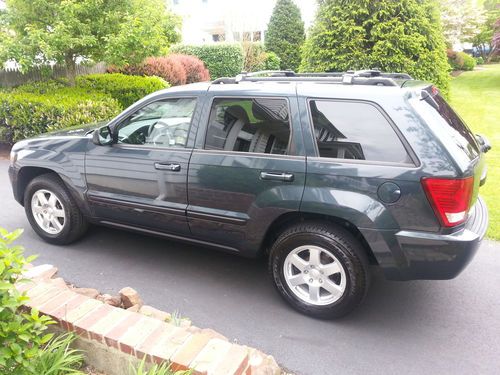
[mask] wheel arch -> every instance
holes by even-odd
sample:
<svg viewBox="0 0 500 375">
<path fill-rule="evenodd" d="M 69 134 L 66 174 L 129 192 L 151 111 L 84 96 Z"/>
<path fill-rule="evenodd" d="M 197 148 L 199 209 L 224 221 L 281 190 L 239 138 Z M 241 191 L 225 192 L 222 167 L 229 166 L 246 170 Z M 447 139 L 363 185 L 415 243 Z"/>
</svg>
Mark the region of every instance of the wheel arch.
<svg viewBox="0 0 500 375">
<path fill-rule="evenodd" d="M 292 212 L 283 214 L 274 220 L 266 232 L 266 233 L 262 242 L 261 252 L 268 257 L 271 246 L 274 241 L 282 231 L 294 224 L 306 221 L 320 221 L 340 226 L 345 229 L 353 235 L 355 239 L 359 241 L 363 248 L 370 263 L 375 265 L 378 264 L 377 260 L 369 244 L 363 235 L 353 223 L 343 218 L 335 216 L 314 213 L 298 212 Z"/>
<path fill-rule="evenodd" d="M 30 182 L 35 178 L 42 175 L 47 174 L 52 174 L 56 175 L 60 177 L 54 170 L 48 168 L 31 166 L 25 166 L 20 169 L 18 173 L 17 182 L 17 189 L 16 196 L 18 197 L 20 205 L 24 206 L 24 195 L 27 187 Z"/>
<path fill-rule="evenodd" d="M 24 194 L 29 183 L 36 177 L 46 174 L 52 174 L 58 177 L 75 200 L 77 205 L 84 215 L 88 217 L 90 213 L 89 207 L 81 198 L 79 192 L 71 185 L 71 179 L 59 173 L 55 170 L 47 167 L 29 166 L 24 166 L 20 168 L 17 177 L 16 196 L 20 204 L 24 207 Z"/>
</svg>

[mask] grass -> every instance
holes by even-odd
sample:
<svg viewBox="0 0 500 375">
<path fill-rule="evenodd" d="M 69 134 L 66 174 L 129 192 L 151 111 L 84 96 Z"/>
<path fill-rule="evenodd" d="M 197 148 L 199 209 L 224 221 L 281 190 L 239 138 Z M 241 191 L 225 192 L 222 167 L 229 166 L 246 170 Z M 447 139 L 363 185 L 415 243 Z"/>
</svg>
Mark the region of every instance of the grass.
<svg viewBox="0 0 500 375">
<path fill-rule="evenodd" d="M 452 80 L 451 87 L 451 104 L 474 132 L 485 135 L 492 145 L 492 149 L 486 154 L 488 169 L 487 183 L 480 189 L 480 194 L 485 200 L 489 209 L 490 223 L 487 235 L 490 239 L 500 240 L 500 194 L 497 189 L 500 185 L 500 64 L 478 66 L 475 71 L 465 72 Z"/>
</svg>

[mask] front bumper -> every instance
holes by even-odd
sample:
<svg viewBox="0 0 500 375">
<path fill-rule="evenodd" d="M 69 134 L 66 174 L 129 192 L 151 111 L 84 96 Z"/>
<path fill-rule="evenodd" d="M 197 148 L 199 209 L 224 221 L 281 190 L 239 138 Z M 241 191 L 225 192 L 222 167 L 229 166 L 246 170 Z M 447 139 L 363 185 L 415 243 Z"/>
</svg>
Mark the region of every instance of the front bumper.
<svg viewBox="0 0 500 375">
<path fill-rule="evenodd" d="M 488 211 L 484 202 L 479 196 L 477 202 L 471 210 L 464 228 L 452 234 L 444 234 L 414 231 L 381 231 L 377 234 L 371 231 L 362 234 L 368 237 L 368 243 L 373 244 L 372 249 L 387 279 L 396 280 L 434 279 L 438 280 L 451 279 L 455 277 L 467 266 L 474 256 L 486 232 L 488 225 Z"/>
<path fill-rule="evenodd" d="M 8 171 L 9 176 L 15 200 L 21 204 L 23 204 L 22 199 L 22 197 L 19 197 L 18 190 L 17 185 L 18 187 L 18 169 L 17 169 L 11 165 L 10 164 Z"/>
</svg>

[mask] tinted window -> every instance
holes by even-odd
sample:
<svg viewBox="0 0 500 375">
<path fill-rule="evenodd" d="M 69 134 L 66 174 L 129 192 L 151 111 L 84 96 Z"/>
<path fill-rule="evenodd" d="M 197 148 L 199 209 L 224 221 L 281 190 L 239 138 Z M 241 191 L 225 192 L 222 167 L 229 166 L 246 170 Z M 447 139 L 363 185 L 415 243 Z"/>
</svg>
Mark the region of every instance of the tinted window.
<svg viewBox="0 0 500 375">
<path fill-rule="evenodd" d="M 310 102 L 310 109 L 320 157 L 363 160 L 398 163 L 412 163 L 406 151 L 398 137 L 388 121 L 376 107 L 367 103 L 319 100 Z"/>
<path fill-rule="evenodd" d="M 144 145 L 162 147 L 185 147 L 186 145 L 191 120 L 196 104 L 196 99 L 192 98 L 179 98 L 177 99 L 167 99 L 153 102 L 143 107 L 135 112 L 119 125 L 118 136 L 118 142 L 127 144 Z"/>
<path fill-rule="evenodd" d="M 287 101 L 282 99 L 252 98 L 254 99 L 224 98 L 226 99 L 215 99 L 212 105 L 205 145 L 205 149 L 232 151 L 277 154 L 286 154 L 290 136 L 288 105 Z"/>
<path fill-rule="evenodd" d="M 445 122 L 440 122 L 448 134 L 449 139 L 451 139 L 456 143 L 459 148 L 463 150 L 470 160 L 472 160 L 477 157 L 479 153 L 479 149 L 474 136 L 462 120 L 445 100 L 438 94 L 433 97 L 433 98 L 437 106 L 425 101 L 433 111 L 436 111 Z"/>
</svg>

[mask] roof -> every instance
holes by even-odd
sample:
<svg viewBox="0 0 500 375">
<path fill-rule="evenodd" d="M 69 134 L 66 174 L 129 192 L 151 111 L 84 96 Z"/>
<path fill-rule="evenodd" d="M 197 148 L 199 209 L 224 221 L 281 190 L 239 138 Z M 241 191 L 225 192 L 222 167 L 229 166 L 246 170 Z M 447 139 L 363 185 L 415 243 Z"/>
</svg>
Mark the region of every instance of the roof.
<svg viewBox="0 0 500 375">
<path fill-rule="evenodd" d="M 173 87 L 160 91 L 154 94 L 170 93 L 177 93 L 197 95 L 202 94 L 208 91 L 222 93 L 233 96 L 239 93 L 243 95 L 292 95 L 296 93 L 307 96 L 328 97 L 334 95 L 339 98 L 346 97 L 372 98 L 386 93 L 401 95 L 402 89 L 405 91 L 431 84 L 421 81 L 415 80 L 406 73 L 384 73 L 377 70 L 356 71 L 321 73 L 295 73 L 291 71 L 265 71 L 250 73 L 242 73 L 234 77 L 225 77 L 217 79 L 212 82 L 203 82 Z"/>
</svg>

